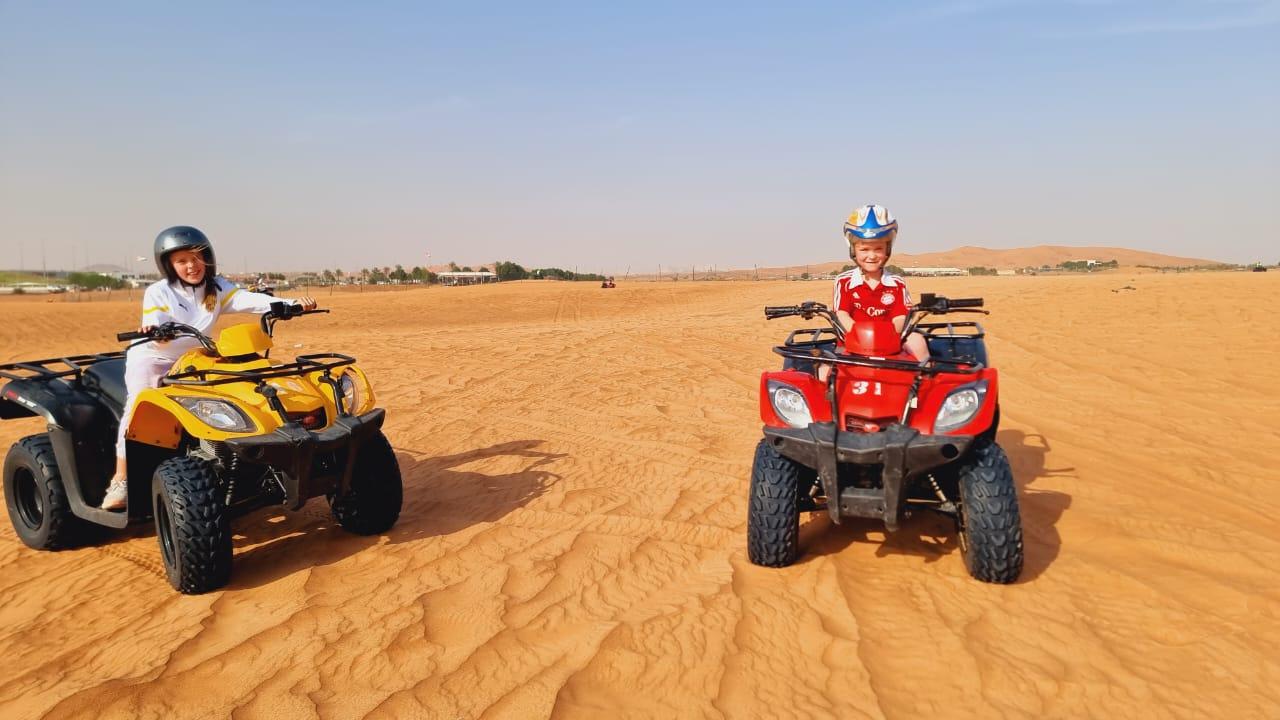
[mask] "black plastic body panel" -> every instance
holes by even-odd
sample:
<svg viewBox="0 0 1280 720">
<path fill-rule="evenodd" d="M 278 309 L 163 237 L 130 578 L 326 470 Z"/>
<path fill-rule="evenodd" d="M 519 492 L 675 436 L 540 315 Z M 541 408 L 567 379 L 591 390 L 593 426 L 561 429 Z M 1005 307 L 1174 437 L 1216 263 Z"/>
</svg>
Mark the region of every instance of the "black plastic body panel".
<svg viewBox="0 0 1280 720">
<path fill-rule="evenodd" d="M 923 475 L 964 455 L 973 441 L 973 436 L 925 435 L 913 429 L 896 423 L 877 433 L 842 432 L 832 423 L 813 423 L 805 428 L 778 428 L 766 426 L 763 431 L 766 438 L 781 454 L 803 465 L 817 470 L 827 501 L 827 508 L 834 522 L 839 523 L 842 517 L 870 517 L 883 519 L 887 528 L 892 530 L 898 527 L 909 486 Z M 844 463 L 882 466 L 882 487 L 877 489 L 840 488 L 838 467 Z"/>
<path fill-rule="evenodd" d="M 297 511 L 309 498 L 336 492 L 344 492 L 349 488 L 351 475 L 360 445 L 367 437 L 381 428 L 385 418 L 385 409 L 377 408 L 363 415 L 338 417 L 330 427 L 315 432 L 307 430 L 297 423 L 291 422 L 270 433 L 227 440 L 226 443 L 242 460 L 275 468 L 284 474 L 285 508 Z M 344 451 L 346 464 L 338 475 L 319 475 L 315 473 L 315 460 L 317 453 Z"/>
</svg>

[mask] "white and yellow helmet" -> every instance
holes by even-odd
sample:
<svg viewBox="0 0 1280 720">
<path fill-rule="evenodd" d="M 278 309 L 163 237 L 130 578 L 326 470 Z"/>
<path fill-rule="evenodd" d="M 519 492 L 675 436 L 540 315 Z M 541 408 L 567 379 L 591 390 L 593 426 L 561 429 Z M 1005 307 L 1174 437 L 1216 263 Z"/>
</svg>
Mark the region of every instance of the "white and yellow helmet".
<svg viewBox="0 0 1280 720">
<path fill-rule="evenodd" d="M 873 204 L 869 204 L 858 208 L 851 213 L 844 226 L 844 234 L 851 253 L 855 242 L 859 240 L 884 240 L 890 255 L 898 230 L 898 223 L 890 211 L 885 207 Z"/>
</svg>

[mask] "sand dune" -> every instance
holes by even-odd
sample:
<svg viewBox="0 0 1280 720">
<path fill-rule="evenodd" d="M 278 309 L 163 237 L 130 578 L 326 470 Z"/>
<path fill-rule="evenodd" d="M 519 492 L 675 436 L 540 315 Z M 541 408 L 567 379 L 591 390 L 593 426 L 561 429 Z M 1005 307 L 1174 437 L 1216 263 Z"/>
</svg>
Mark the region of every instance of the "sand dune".
<svg viewBox="0 0 1280 720">
<path fill-rule="evenodd" d="M 1220 261 L 1173 256 L 1146 251 L 1115 247 L 1074 247 L 1041 245 L 1029 247 L 993 249 L 973 246 L 963 246 L 944 251 L 928 253 L 895 252 L 892 258 L 894 264 L 904 268 L 919 267 L 985 267 L 1010 270 L 1047 265 L 1053 267 L 1066 261 L 1096 260 L 1102 262 L 1114 260 L 1119 263 L 1122 272 L 1148 272 L 1137 267 L 1189 267 L 1218 265 Z M 795 278 L 804 273 L 823 277 L 850 264 L 847 260 L 788 266 L 707 270 L 703 267 L 695 270 L 700 277 L 712 276 L 718 279 L 770 279 Z M 693 275 L 694 269 L 666 267 L 665 278 L 670 278 L 673 272 L 685 279 Z M 657 279 L 655 273 L 640 275 L 646 279 Z"/>
<path fill-rule="evenodd" d="M 1278 274 L 1208 273 L 1191 275 L 915 279 L 912 290 L 987 297 L 991 356 L 1002 372 L 1002 442 L 1014 464 L 1025 521 L 1027 565 L 1021 583 L 997 588 L 968 578 L 947 522 L 920 516 L 889 537 L 873 522 L 808 520 L 802 561 L 782 571 L 753 567 L 745 558 L 746 490 L 753 446 L 758 438 L 757 373 L 778 363 L 770 348 L 796 323 L 763 321 L 760 306 L 826 297 L 826 285 L 783 283 L 633 283 L 606 292 L 588 283 L 516 283 L 484 287 L 320 296 L 334 311 L 281 326 L 277 340 L 287 352 L 351 351 L 373 378 L 407 485 L 401 521 L 385 537 L 361 538 L 342 533 L 319 500 L 293 515 L 261 511 L 238 522 L 233 581 L 226 590 L 192 598 L 174 593 L 163 578 L 154 535 L 145 526 L 107 538 L 101 546 L 51 553 L 30 551 L 0 520 L 0 717 L 602 718 L 607 717 L 1014 717 L 1263 718 L 1280 716 L 1280 510 L 1275 359 L 1280 351 L 1268 302 L 1280 288 Z M 110 349 L 112 333 L 135 322 L 136 300 L 73 304 L 14 298 L 0 303 L 0 361 Z M 0 421 L 0 444 L 42 430 L 39 421 Z"/>
</svg>

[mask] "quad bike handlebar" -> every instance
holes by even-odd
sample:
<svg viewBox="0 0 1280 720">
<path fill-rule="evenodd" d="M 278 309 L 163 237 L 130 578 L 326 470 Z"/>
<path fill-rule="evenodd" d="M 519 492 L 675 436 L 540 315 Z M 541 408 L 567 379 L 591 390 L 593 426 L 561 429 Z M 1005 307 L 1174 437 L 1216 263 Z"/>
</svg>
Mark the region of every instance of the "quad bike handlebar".
<svg viewBox="0 0 1280 720">
<path fill-rule="evenodd" d="M 262 329 L 268 336 L 272 335 L 275 322 L 282 320 L 287 320 L 307 314 L 329 313 L 329 309 L 304 310 L 300 304 L 282 301 L 278 301 L 270 303 L 270 309 L 259 317 Z"/>
<path fill-rule="evenodd" d="M 844 329 L 833 311 L 824 304 L 812 301 L 807 301 L 798 305 L 790 306 L 766 306 L 764 310 L 766 319 L 770 320 L 784 317 L 799 316 L 806 320 L 819 316 L 827 320 L 835 333 L 838 341 L 842 341 L 844 336 Z"/>
<path fill-rule="evenodd" d="M 764 312 L 767 319 L 773 319 L 790 316 L 803 316 L 808 320 L 815 314 L 827 310 L 826 306 L 820 303 L 809 301 L 799 305 L 785 306 L 765 306 Z"/>
<path fill-rule="evenodd" d="M 198 340 L 204 348 L 212 352 L 217 352 L 216 345 L 212 339 L 190 325 L 176 322 L 168 322 L 153 327 L 146 331 L 133 331 L 121 332 L 116 335 L 118 341 L 123 342 L 135 341 L 130 347 L 154 341 L 170 341 L 179 337 L 192 337 Z M 270 309 L 261 315 L 260 322 L 265 333 L 270 336 L 275 322 L 309 314 L 329 313 L 329 309 L 304 310 L 300 304 L 279 301 L 271 303 Z"/>
<path fill-rule="evenodd" d="M 932 314 L 942 314 L 959 311 L 973 311 L 984 306 L 984 298 L 949 298 L 931 293 L 923 293 L 912 309 L 913 313 Z M 783 317 L 798 316 L 808 319 L 818 316 L 824 316 L 834 313 L 825 305 L 811 300 L 798 305 L 784 306 L 765 306 L 764 311 L 766 319 L 775 319 Z"/>
<path fill-rule="evenodd" d="M 216 347 L 212 339 L 202 333 L 198 329 L 186 324 L 174 322 L 168 322 L 155 326 L 146 331 L 133 331 L 118 333 L 116 337 L 118 341 L 134 341 L 130 347 L 156 341 L 166 342 L 181 337 L 186 336 L 195 338 L 208 350 L 216 352 Z"/>
<path fill-rule="evenodd" d="M 984 298 L 957 298 L 953 299 L 931 293 L 922 293 L 919 301 L 913 309 L 929 314 L 940 314 L 960 310 L 969 310 L 984 307 Z"/>
<path fill-rule="evenodd" d="M 983 298 L 949 298 L 931 293 L 922 293 L 918 301 L 910 310 L 901 335 L 904 340 L 915 330 L 926 316 L 960 312 L 988 314 L 988 311 L 980 309 L 984 304 Z M 765 317 L 770 320 L 785 317 L 799 316 L 806 320 L 821 316 L 828 322 L 836 336 L 837 342 L 842 342 L 846 331 L 835 312 L 824 304 L 813 301 L 807 301 L 798 305 L 786 306 L 765 306 L 764 311 Z"/>
</svg>

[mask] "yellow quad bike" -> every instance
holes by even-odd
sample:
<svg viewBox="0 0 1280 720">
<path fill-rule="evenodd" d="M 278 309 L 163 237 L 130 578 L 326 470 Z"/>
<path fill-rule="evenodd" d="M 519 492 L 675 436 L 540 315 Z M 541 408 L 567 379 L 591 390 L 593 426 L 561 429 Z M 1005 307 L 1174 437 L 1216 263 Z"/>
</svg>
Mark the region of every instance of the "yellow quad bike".
<svg viewBox="0 0 1280 720">
<path fill-rule="evenodd" d="M 377 407 L 371 386 L 353 357 L 334 353 L 299 355 L 290 363 L 269 359 L 275 322 L 313 313 L 291 303 L 277 302 L 255 322 L 226 327 L 215 341 L 189 326 L 170 322 L 148 332 L 119 333 L 118 339 L 144 343 L 192 336 L 201 345 L 181 357 L 157 388 L 140 392 L 126 433 L 129 486 L 128 508 L 124 513 L 98 510 L 114 467 L 114 444 L 126 400 L 123 351 L 0 365 L 0 376 L 9 380 L 0 391 L 0 419 L 39 415 L 47 421 L 47 432 L 24 438 L 11 447 L 4 464 L 4 492 L 12 524 L 23 542 L 36 549 L 56 549 L 81 543 L 91 524 L 116 528 L 153 519 L 167 576 L 174 588 L 190 595 L 223 587 L 230 579 L 233 518 L 269 505 L 297 511 L 311 498 L 325 495 L 340 526 L 362 536 L 385 532 L 397 521 L 402 503 L 402 480 L 394 451 L 381 430 L 386 411 Z"/>
</svg>

